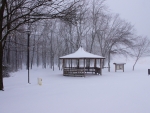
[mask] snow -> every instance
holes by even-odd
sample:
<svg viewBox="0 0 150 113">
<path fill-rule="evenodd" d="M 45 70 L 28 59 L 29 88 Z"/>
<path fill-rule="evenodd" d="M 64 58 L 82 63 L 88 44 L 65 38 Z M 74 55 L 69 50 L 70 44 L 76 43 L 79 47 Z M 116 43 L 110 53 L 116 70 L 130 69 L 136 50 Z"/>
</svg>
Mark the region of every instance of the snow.
<svg viewBox="0 0 150 113">
<path fill-rule="evenodd" d="M 77 50 L 77 51 L 68 55 L 66 55 L 59 58 L 100 58 L 104 59 L 104 57 L 97 55 L 92 54 L 84 50 L 82 46 Z"/>
<path fill-rule="evenodd" d="M 67 77 L 62 75 L 62 71 L 56 69 L 53 71 L 50 69 L 35 68 L 30 71 L 30 80 L 31 84 L 28 84 L 27 70 L 23 69 L 15 73 L 11 73 L 11 77 L 7 78 L 4 78 L 4 83 L 5 91 L 0 91 L 0 113 L 150 113 L 150 76 L 148 76 L 147 70 L 149 67 L 150 62 L 149 58 L 144 58 L 139 61 L 135 68 L 135 71 L 132 71 L 133 60 L 129 59 L 122 60 L 118 58 L 117 61 L 124 62 L 126 63 L 125 68 L 125 72 L 119 71 L 115 72 L 113 61 L 111 64 L 111 72 L 108 72 L 106 68 L 103 71 L 103 75 L 89 75 L 85 77 Z M 37 78 L 42 78 L 42 86 L 38 85 Z"/>
</svg>

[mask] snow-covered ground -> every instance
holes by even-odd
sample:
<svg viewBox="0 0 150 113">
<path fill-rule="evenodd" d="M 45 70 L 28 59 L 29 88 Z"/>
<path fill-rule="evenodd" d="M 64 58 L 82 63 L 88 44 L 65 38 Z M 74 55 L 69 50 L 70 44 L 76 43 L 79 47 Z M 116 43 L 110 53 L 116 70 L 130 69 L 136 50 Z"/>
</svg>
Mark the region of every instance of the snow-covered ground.
<svg viewBox="0 0 150 113">
<path fill-rule="evenodd" d="M 50 69 L 46 69 L 36 68 L 30 71 L 30 80 L 31 84 L 28 84 L 27 70 L 22 70 L 15 73 L 11 73 L 11 77 L 7 78 L 4 78 L 4 83 L 5 91 L 0 91 L 0 113 L 150 113 L 150 76 L 148 76 L 147 68 L 150 68 L 150 58 L 144 58 L 139 61 L 135 68 L 135 71 L 132 71 L 133 60 L 122 60 L 118 58 L 113 61 L 127 63 L 125 65 L 125 72 L 119 71 L 115 72 L 113 62 L 111 64 L 111 72 L 108 72 L 106 68 L 103 71 L 103 76 L 98 75 L 94 75 L 83 77 L 70 77 L 62 76 L 62 72 L 55 68 L 55 72 Z M 42 78 L 42 86 L 38 85 L 37 80 L 38 77 Z"/>
</svg>

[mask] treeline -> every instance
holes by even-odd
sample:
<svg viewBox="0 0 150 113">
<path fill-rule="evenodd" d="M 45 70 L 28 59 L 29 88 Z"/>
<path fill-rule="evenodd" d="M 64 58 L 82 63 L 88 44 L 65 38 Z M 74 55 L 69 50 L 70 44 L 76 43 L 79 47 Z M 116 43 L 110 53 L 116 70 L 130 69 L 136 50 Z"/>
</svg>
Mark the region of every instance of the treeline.
<svg viewBox="0 0 150 113">
<path fill-rule="evenodd" d="M 30 69 L 33 65 L 38 66 L 42 65 L 43 68 L 53 68 L 55 65 L 60 66 L 59 57 L 71 53 L 75 51 L 82 45 L 86 51 L 106 57 L 105 63 L 106 67 L 110 67 L 110 61 L 112 56 L 118 54 L 134 56 L 136 60 L 135 65 L 138 59 L 144 55 L 148 55 L 149 43 L 149 39 L 142 36 L 137 36 L 135 30 L 134 26 L 130 23 L 120 18 L 118 14 L 113 14 L 109 12 L 105 4 L 104 0 L 94 0 L 88 3 L 85 1 L 80 1 L 76 7 L 72 10 L 71 15 L 66 20 L 62 19 L 61 20 L 57 18 L 53 19 L 43 19 L 35 20 L 35 22 L 30 22 L 26 21 L 26 23 L 13 30 L 7 37 L 5 41 L 5 45 L 3 53 L 3 65 L 9 66 L 12 71 L 17 71 L 18 69 L 22 69 L 23 65 L 27 65 L 27 51 L 28 47 L 27 44 L 28 40 L 28 36 L 30 35 L 29 42 L 30 42 L 29 46 L 30 56 Z M 72 21 L 68 20 L 68 19 L 73 18 Z M 63 11 L 66 13 L 67 9 Z M 30 16 L 27 18 L 31 18 Z"/>
</svg>

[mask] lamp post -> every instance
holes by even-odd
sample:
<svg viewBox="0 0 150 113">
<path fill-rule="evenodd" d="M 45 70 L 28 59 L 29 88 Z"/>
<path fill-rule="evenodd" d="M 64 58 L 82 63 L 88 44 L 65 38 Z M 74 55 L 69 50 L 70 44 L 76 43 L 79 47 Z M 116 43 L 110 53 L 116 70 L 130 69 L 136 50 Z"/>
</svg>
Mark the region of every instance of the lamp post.
<svg viewBox="0 0 150 113">
<path fill-rule="evenodd" d="M 28 29 L 27 34 L 27 64 L 28 76 L 28 82 L 30 85 L 30 79 L 29 75 L 30 63 L 29 65 L 30 59 L 30 51 L 29 53 L 30 42 L 29 37 L 30 39 L 30 31 Z"/>
</svg>

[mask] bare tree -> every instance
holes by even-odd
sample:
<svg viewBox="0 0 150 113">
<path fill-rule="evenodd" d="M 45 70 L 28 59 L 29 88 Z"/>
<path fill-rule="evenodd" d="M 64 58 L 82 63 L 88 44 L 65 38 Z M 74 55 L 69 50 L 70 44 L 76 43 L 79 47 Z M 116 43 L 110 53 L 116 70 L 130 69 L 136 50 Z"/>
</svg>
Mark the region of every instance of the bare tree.
<svg viewBox="0 0 150 113">
<path fill-rule="evenodd" d="M 144 57 L 150 55 L 150 40 L 146 37 L 142 38 L 144 37 L 138 37 L 136 45 L 133 47 L 133 53 L 134 51 L 133 56 L 135 57 L 135 61 L 133 65 L 133 72 L 135 68 L 135 66 L 136 64 L 141 57 Z"/>
<path fill-rule="evenodd" d="M 122 50 L 121 48 L 123 48 L 127 47 L 132 46 L 133 42 L 133 36 L 132 38 L 133 32 L 133 28 L 130 23 L 126 22 L 125 21 L 120 19 L 119 16 L 119 15 L 112 16 L 110 15 L 111 16 L 107 15 L 109 16 L 102 15 L 102 20 L 103 24 L 101 25 L 100 26 L 97 32 L 98 41 L 100 45 L 101 54 L 108 59 L 108 71 L 110 71 L 110 62 L 111 54 L 118 53 L 118 49 L 120 53 L 121 49 Z"/>
<path fill-rule="evenodd" d="M 105 0 L 99 0 L 101 1 L 95 0 L 93 0 L 92 3 L 91 14 L 92 14 L 90 18 L 91 18 L 91 31 L 90 29 L 91 33 L 91 42 L 89 52 L 92 52 L 92 50 L 94 43 L 96 39 L 96 36 L 99 24 L 101 14 L 105 12 L 103 11 L 107 9 L 106 8 L 104 4 Z"/>
</svg>

